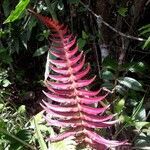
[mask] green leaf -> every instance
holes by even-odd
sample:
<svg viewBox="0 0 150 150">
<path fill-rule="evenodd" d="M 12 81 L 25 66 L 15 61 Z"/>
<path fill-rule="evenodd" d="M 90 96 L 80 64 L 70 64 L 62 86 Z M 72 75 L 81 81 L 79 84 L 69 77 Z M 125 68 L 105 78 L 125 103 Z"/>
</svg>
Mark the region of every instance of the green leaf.
<svg viewBox="0 0 150 150">
<path fill-rule="evenodd" d="M 2 5 L 5 17 L 9 15 L 10 11 L 10 1 L 8 0 L 4 0 Z"/>
<path fill-rule="evenodd" d="M 12 83 L 8 80 L 6 79 L 2 81 L 2 85 L 3 87 L 7 87 Z"/>
<path fill-rule="evenodd" d="M 49 11 L 53 19 L 57 20 L 57 17 L 56 10 L 55 10 L 57 6 L 58 1 L 52 1 L 52 2 L 49 0 L 45 0 L 46 6 L 48 7 L 48 11 Z"/>
<path fill-rule="evenodd" d="M 53 130 L 50 126 L 46 126 L 44 123 L 45 119 L 43 117 L 43 111 L 39 112 L 36 116 L 35 114 L 34 118 L 32 118 L 30 122 L 31 124 L 30 128 L 35 129 L 35 121 L 34 121 L 35 119 L 38 127 L 38 131 L 39 129 L 41 133 L 42 132 L 44 135 L 42 136 L 46 136 L 45 135 L 45 133 L 49 133 L 51 135 L 55 135 L 54 131 Z M 39 136 L 36 131 L 33 136 L 33 140 L 36 141 L 39 139 Z"/>
<path fill-rule="evenodd" d="M 145 121 L 146 119 L 146 112 L 145 108 L 142 107 L 139 111 L 135 118 L 136 120 L 141 121 Z"/>
<path fill-rule="evenodd" d="M 0 60 L 5 64 L 9 64 L 13 62 L 13 60 L 11 56 L 12 55 L 9 55 L 7 51 L 3 51 L 5 52 L 0 53 Z"/>
<path fill-rule="evenodd" d="M 42 55 L 47 51 L 48 51 L 48 46 L 44 46 L 39 48 L 38 48 L 33 55 L 33 57 L 41 56 Z"/>
<path fill-rule="evenodd" d="M 118 82 L 123 85 L 131 89 L 138 91 L 143 91 L 143 89 L 141 83 L 140 83 L 136 80 L 130 77 L 126 77 L 118 79 Z"/>
<path fill-rule="evenodd" d="M 116 85 L 115 88 L 118 93 L 122 95 L 125 95 L 126 91 L 127 91 L 124 87 L 120 85 Z"/>
<path fill-rule="evenodd" d="M 21 146 L 25 146 L 32 150 L 34 150 L 36 149 L 23 140 L 14 135 L 10 133 L 6 130 L 4 129 L 0 126 L 0 133 L 1 133 L 7 136 L 8 139 L 8 136 L 10 140 L 11 139 L 17 141 L 23 145 Z"/>
<path fill-rule="evenodd" d="M 31 120 L 31 126 L 33 126 L 33 129 L 35 125 L 34 120 L 35 119 L 38 124 L 42 123 L 44 119 L 43 118 L 43 111 L 40 112 L 33 117 L 35 118 Z"/>
<path fill-rule="evenodd" d="M 113 80 L 114 79 L 114 75 L 111 71 L 107 70 L 105 71 L 103 71 L 102 74 L 102 79 L 109 80 Z"/>
<path fill-rule="evenodd" d="M 76 150 L 76 143 L 74 139 L 72 138 L 74 137 L 70 137 L 63 140 L 63 141 L 52 143 L 50 145 L 50 150 Z"/>
<path fill-rule="evenodd" d="M 80 49 L 81 49 L 85 46 L 86 42 L 86 40 L 82 38 L 79 38 L 77 41 L 79 48 Z"/>
<path fill-rule="evenodd" d="M 87 40 L 89 36 L 88 35 L 85 31 L 82 30 L 82 38 L 86 40 L 86 38 Z"/>
<path fill-rule="evenodd" d="M 135 109 L 133 111 L 132 118 L 134 119 L 136 116 L 136 114 L 137 116 L 140 111 L 143 105 L 144 98 L 142 98 L 142 99 Z"/>
<path fill-rule="evenodd" d="M 110 69 L 116 71 L 116 70 L 118 66 L 118 62 L 116 60 L 109 57 L 106 57 L 103 62 L 102 64 L 105 68 Z"/>
<path fill-rule="evenodd" d="M 127 123 L 129 125 L 133 125 L 133 119 L 130 117 L 126 115 L 121 115 L 119 118 L 119 119 L 123 124 L 124 122 Z"/>
<path fill-rule="evenodd" d="M 146 68 L 145 64 L 143 62 L 140 62 L 136 63 L 132 65 L 130 65 L 128 69 L 130 70 L 128 71 L 135 72 L 139 72 L 139 73 L 143 72 Z"/>
<path fill-rule="evenodd" d="M 13 22 L 18 19 L 23 12 L 26 8 L 30 1 L 31 0 L 20 0 L 18 4 L 16 5 L 15 10 L 11 11 L 11 13 L 8 18 L 4 21 L 4 25 L 6 23 Z"/>
<path fill-rule="evenodd" d="M 121 16 L 125 17 L 128 10 L 128 8 L 122 7 L 121 6 L 118 10 L 118 12 Z"/>
<path fill-rule="evenodd" d="M 36 118 L 34 117 L 35 130 L 37 134 L 38 138 L 38 141 L 40 146 L 40 150 L 47 150 L 47 147 L 42 135 L 42 134 L 39 128 Z"/>
<path fill-rule="evenodd" d="M 118 101 L 115 105 L 115 112 L 118 113 L 122 112 L 123 109 L 125 104 L 125 99 L 123 97 L 122 99 Z"/>
<path fill-rule="evenodd" d="M 27 142 L 29 142 L 31 139 L 31 131 L 28 129 L 22 129 L 24 130 L 19 130 L 15 136 L 21 140 Z M 12 150 L 19 150 L 24 149 L 23 146 L 23 144 L 18 141 L 14 139 L 11 139 L 10 148 Z"/>
<path fill-rule="evenodd" d="M 25 114 L 26 110 L 26 109 L 25 105 L 21 105 L 18 109 L 17 112 L 20 114 Z"/>
<path fill-rule="evenodd" d="M 150 122 L 145 122 L 147 121 L 143 122 L 139 121 L 141 122 L 135 122 L 135 127 L 139 130 L 143 128 L 144 127 L 150 127 Z"/>
<path fill-rule="evenodd" d="M 0 126 L 2 129 L 6 129 L 7 128 L 7 124 L 1 117 L 0 120 Z M 1 110 L 0 112 L 2 112 Z"/>
<path fill-rule="evenodd" d="M 148 25 L 145 25 L 139 29 L 139 31 L 144 30 L 150 28 L 150 24 L 146 24 Z"/>
<path fill-rule="evenodd" d="M 143 49 L 146 49 L 144 48 L 149 47 L 150 43 L 150 35 L 144 44 Z"/>
<path fill-rule="evenodd" d="M 1 112 L 5 105 L 0 103 L 0 112 Z"/>
<path fill-rule="evenodd" d="M 0 53 L 6 52 L 7 54 L 7 49 L 5 48 L 0 48 Z"/>
<path fill-rule="evenodd" d="M 146 29 L 140 33 L 140 35 L 144 35 L 150 32 L 150 27 L 147 29 Z"/>
</svg>

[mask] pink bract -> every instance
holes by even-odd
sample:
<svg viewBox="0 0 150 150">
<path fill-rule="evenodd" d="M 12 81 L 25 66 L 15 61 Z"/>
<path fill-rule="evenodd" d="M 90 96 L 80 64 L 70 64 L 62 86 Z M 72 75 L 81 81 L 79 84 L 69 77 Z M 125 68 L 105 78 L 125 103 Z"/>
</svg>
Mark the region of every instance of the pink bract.
<svg viewBox="0 0 150 150">
<path fill-rule="evenodd" d="M 97 149 L 103 149 L 109 147 L 114 147 L 122 145 L 126 143 L 126 141 L 122 142 L 112 140 L 108 140 L 101 137 L 101 136 L 94 132 L 94 128 L 105 128 L 109 127 L 118 121 L 112 121 L 114 115 L 106 116 L 102 115 L 109 107 L 94 108 L 92 104 L 104 100 L 108 94 L 102 95 L 100 94 L 100 90 L 96 91 L 90 91 L 87 87 L 95 80 L 95 76 L 89 79 L 88 74 L 90 70 L 90 65 L 85 63 L 85 55 L 81 52 L 78 51 L 78 47 L 76 43 L 76 37 L 69 33 L 70 32 L 67 27 L 52 19 L 41 15 L 31 11 L 31 13 L 35 16 L 52 31 L 50 39 L 52 41 L 52 45 L 49 51 L 57 59 L 49 59 L 50 63 L 51 63 L 50 68 L 53 72 L 53 73 L 49 75 L 49 80 L 46 81 L 46 85 L 49 91 L 44 93 L 50 100 L 50 102 L 43 102 L 42 106 L 47 114 L 45 117 L 49 125 L 68 128 L 67 130 L 55 137 L 51 137 L 47 139 L 53 142 L 62 140 L 70 136 L 74 136 L 77 138 L 82 135 L 83 137 L 82 142 L 86 142 L 93 146 L 97 144 Z M 48 117 L 52 114 L 52 118 Z"/>
</svg>

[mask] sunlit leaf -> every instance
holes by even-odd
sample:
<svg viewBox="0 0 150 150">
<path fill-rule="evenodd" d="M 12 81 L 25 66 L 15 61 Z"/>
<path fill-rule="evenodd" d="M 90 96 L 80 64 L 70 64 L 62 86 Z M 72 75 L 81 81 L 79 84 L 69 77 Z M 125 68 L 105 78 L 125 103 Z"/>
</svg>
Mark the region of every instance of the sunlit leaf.
<svg viewBox="0 0 150 150">
<path fill-rule="evenodd" d="M 15 10 L 13 10 L 9 16 L 4 22 L 5 23 L 13 22 L 18 19 L 23 12 L 27 6 L 29 4 L 30 0 L 20 0 L 18 4 L 16 5 Z"/>
<path fill-rule="evenodd" d="M 138 122 L 135 122 L 135 127 L 139 130 L 144 127 L 150 127 L 150 122 L 145 122 L 147 121 L 143 122 L 145 121 L 141 122 L 142 121 Z"/>
<path fill-rule="evenodd" d="M 116 113 L 120 113 L 123 109 L 124 108 L 125 100 L 123 97 L 122 99 L 118 101 L 115 105 L 115 111 Z"/>
<path fill-rule="evenodd" d="M 26 108 L 25 105 L 21 105 L 18 109 L 17 112 L 20 114 L 24 114 L 26 112 Z"/>
<path fill-rule="evenodd" d="M 121 115 L 119 118 L 120 121 L 124 123 L 124 122 L 128 124 L 126 125 L 133 125 L 133 119 L 130 117 L 126 115 Z"/>
<path fill-rule="evenodd" d="M 47 150 L 48 149 L 44 140 L 41 132 L 38 125 L 36 118 L 34 118 L 35 128 L 36 133 L 38 138 L 38 141 L 40 146 L 40 150 Z"/>
<path fill-rule="evenodd" d="M 2 85 L 3 87 L 7 87 L 12 83 L 8 80 L 6 79 L 2 81 Z"/>
<path fill-rule="evenodd" d="M 73 141 L 73 137 L 71 137 L 64 139 L 64 140 L 59 142 L 53 143 L 50 144 L 50 150 L 76 150 L 76 143 L 74 139 Z"/>
</svg>

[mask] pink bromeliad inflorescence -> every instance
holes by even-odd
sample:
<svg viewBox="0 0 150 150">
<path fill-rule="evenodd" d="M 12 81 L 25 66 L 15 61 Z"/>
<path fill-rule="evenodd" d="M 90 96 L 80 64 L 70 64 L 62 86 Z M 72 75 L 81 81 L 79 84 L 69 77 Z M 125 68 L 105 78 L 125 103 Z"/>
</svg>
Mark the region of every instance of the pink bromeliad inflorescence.
<svg viewBox="0 0 150 150">
<path fill-rule="evenodd" d="M 30 12 L 40 20 L 44 24 L 50 29 L 52 33 L 50 39 L 52 42 L 49 52 L 52 55 L 56 57 L 56 59 L 49 59 L 50 63 L 50 69 L 54 72 L 51 74 L 49 74 L 49 79 L 45 82 L 49 92 L 43 92 L 49 98 L 50 102 L 43 101 L 42 106 L 46 112 L 45 118 L 49 125 L 67 128 L 64 132 L 60 134 L 55 137 L 50 137 L 49 139 L 51 142 L 60 141 L 68 137 L 73 136 L 81 142 L 85 142 L 92 146 L 97 145 L 97 150 L 102 150 L 106 149 L 110 147 L 115 147 L 126 144 L 126 141 L 121 142 L 113 140 L 108 140 L 102 137 L 95 132 L 94 133 L 94 129 L 99 128 L 107 128 L 116 123 L 117 121 L 113 119 L 114 115 L 102 115 L 106 110 L 110 106 L 98 108 L 94 108 L 92 104 L 96 103 L 105 99 L 108 94 L 102 95 L 100 94 L 100 90 L 94 91 L 87 90 L 86 86 L 88 86 L 94 81 L 95 77 L 88 79 L 88 74 L 90 70 L 90 65 L 85 63 L 85 55 L 81 52 L 78 51 L 78 47 L 76 43 L 76 37 L 69 33 L 68 28 L 59 22 L 47 17 L 45 17 L 30 10 Z M 52 115 L 54 117 L 48 117 Z"/>
</svg>

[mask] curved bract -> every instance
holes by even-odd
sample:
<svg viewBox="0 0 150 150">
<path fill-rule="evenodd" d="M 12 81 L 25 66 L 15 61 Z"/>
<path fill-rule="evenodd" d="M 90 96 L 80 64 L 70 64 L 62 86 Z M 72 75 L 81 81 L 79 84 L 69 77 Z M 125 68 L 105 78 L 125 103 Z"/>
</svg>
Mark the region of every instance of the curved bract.
<svg viewBox="0 0 150 150">
<path fill-rule="evenodd" d="M 81 139 L 82 136 L 82 140 L 79 142 L 86 142 L 92 145 L 99 144 L 98 149 L 102 149 L 102 147 L 115 147 L 120 145 L 125 144 L 125 142 L 121 142 L 109 140 L 105 139 L 93 131 L 96 128 L 105 128 L 109 127 L 118 121 L 112 121 L 114 115 L 104 116 L 102 115 L 108 107 L 95 108 L 90 105 L 100 101 L 103 101 L 108 94 L 102 95 L 100 94 L 100 90 L 94 91 L 87 90 L 86 86 L 88 86 L 94 81 L 95 77 L 88 78 L 88 74 L 90 70 L 90 65 L 85 63 L 85 55 L 81 52 L 78 51 L 78 47 L 76 43 L 76 37 L 69 33 L 70 32 L 67 27 L 57 21 L 53 20 L 50 18 L 42 16 L 31 11 L 32 15 L 33 14 L 49 28 L 52 32 L 50 39 L 52 41 L 52 45 L 49 52 L 57 59 L 49 59 L 50 63 L 50 68 L 53 73 L 49 75 L 49 80 L 46 81 L 46 85 L 49 91 L 43 93 L 49 98 L 50 102 L 43 102 L 42 106 L 47 113 L 45 117 L 49 125 L 61 127 L 65 127 L 67 130 L 55 137 L 50 137 L 49 140 L 52 141 L 59 141 L 70 136 L 74 136 Z M 48 117 L 52 115 L 54 117 Z"/>
</svg>

